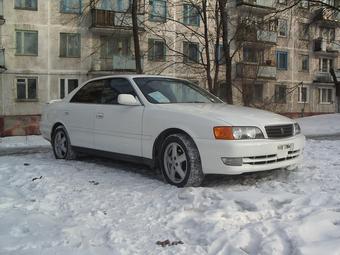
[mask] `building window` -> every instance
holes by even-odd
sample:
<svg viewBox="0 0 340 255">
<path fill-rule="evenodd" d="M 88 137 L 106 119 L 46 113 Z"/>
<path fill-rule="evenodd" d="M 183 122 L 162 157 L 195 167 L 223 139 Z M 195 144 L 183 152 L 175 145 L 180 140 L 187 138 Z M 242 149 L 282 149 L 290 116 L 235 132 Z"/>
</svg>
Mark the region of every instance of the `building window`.
<svg viewBox="0 0 340 255">
<path fill-rule="evenodd" d="M 329 70 L 334 68 L 334 61 L 333 59 L 323 58 L 319 58 L 319 71 L 322 72 L 329 72 L 331 71 Z"/>
<path fill-rule="evenodd" d="M 244 62 L 257 63 L 264 63 L 264 51 L 260 49 L 252 47 L 243 47 L 243 60 Z"/>
<path fill-rule="evenodd" d="M 331 88 L 319 88 L 320 99 L 319 99 L 321 104 L 332 104 L 333 102 L 333 89 Z"/>
<path fill-rule="evenodd" d="M 327 42 L 331 42 L 335 41 L 335 28 L 331 28 L 321 27 L 319 31 L 320 32 L 319 36 L 324 40 Z"/>
<path fill-rule="evenodd" d="M 278 103 L 286 103 L 286 86 L 284 85 L 276 85 L 275 88 L 275 102 Z"/>
<path fill-rule="evenodd" d="M 183 55 L 184 53 L 183 62 L 186 63 L 198 63 L 199 61 L 199 47 L 198 43 L 187 42 L 183 42 Z"/>
<path fill-rule="evenodd" d="M 19 9 L 36 10 L 37 10 L 37 1 L 39 0 L 15 0 L 15 8 Z"/>
<path fill-rule="evenodd" d="M 216 45 L 216 55 L 217 63 L 220 65 L 222 65 L 226 63 L 225 60 L 224 54 L 223 45 L 219 44 L 220 45 Z"/>
<path fill-rule="evenodd" d="M 34 56 L 38 55 L 38 32 L 36 31 L 22 31 L 16 30 L 16 54 L 19 55 L 32 55 Z"/>
<path fill-rule="evenodd" d="M 298 103 L 307 103 L 308 101 L 309 95 L 309 91 L 308 87 L 304 86 L 299 86 L 298 89 Z"/>
<path fill-rule="evenodd" d="M 278 0 L 279 5 L 280 4 L 287 5 L 287 0 Z"/>
<path fill-rule="evenodd" d="M 148 52 L 148 59 L 151 61 L 165 61 L 166 52 L 166 48 L 165 43 L 163 40 L 159 40 L 149 39 L 148 44 L 149 51 Z"/>
<path fill-rule="evenodd" d="M 263 84 L 257 83 L 255 85 L 254 83 L 252 97 L 252 101 L 258 102 L 262 102 L 263 100 Z"/>
<path fill-rule="evenodd" d="M 149 1 L 150 7 L 150 14 L 149 19 L 152 21 L 158 21 L 165 22 L 166 20 L 167 6 L 167 2 L 164 0 L 151 0 Z"/>
<path fill-rule="evenodd" d="M 281 51 L 277 51 L 277 58 L 276 60 L 277 64 L 277 68 L 283 70 L 287 70 L 288 68 L 288 52 Z"/>
<path fill-rule="evenodd" d="M 112 59 L 114 54 L 115 43 L 115 39 L 113 37 L 103 36 L 101 37 L 100 38 L 100 55 L 102 59 Z"/>
<path fill-rule="evenodd" d="M 78 87 L 78 79 L 60 79 L 59 94 L 60 99 L 64 98 L 67 95 L 71 92 Z"/>
<path fill-rule="evenodd" d="M 301 55 L 301 69 L 299 70 L 304 71 L 309 71 L 309 56 L 307 55 Z"/>
<path fill-rule="evenodd" d="M 65 13 L 71 13 L 80 14 L 81 12 L 81 0 L 61 0 L 60 3 L 60 12 Z"/>
<path fill-rule="evenodd" d="M 307 0 L 303 0 L 299 2 L 299 7 L 307 9 L 309 8 L 309 1 Z"/>
<path fill-rule="evenodd" d="M 310 38 L 309 28 L 309 24 L 300 23 L 299 26 L 299 39 L 302 40 L 309 40 Z"/>
<path fill-rule="evenodd" d="M 278 22 L 278 31 L 279 36 L 283 37 L 287 37 L 288 33 L 288 24 L 287 20 L 283 19 L 280 19 Z"/>
<path fill-rule="evenodd" d="M 70 57 L 79 58 L 80 56 L 80 34 L 76 33 L 60 33 L 60 57 Z"/>
<path fill-rule="evenodd" d="M 190 4 L 184 4 L 183 7 L 183 23 L 187 25 L 194 26 L 199 26 L 200 24 L 200 15 L 196 5 L 194 6 Z"/>
<path fill-rule="evenodd" d="M 36 100 L 37 98 L 37 79 L 35 78 L 18 78 L 17 80 L 16 78 L 17 96 L 17 100 L 23 100 L 21 101 L 30 100 Z"/>
</svg>

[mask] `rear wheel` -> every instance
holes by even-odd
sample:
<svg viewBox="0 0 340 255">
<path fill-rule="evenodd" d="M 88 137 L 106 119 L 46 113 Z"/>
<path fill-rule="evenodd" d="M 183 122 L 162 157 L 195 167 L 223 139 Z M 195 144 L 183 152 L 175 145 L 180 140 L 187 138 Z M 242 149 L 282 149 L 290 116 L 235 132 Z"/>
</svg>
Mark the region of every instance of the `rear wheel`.
<svg viewBox="0 0 340 255">
<path fill-rule="evenodd" d="M 52 140 L 52 145 L 54 154 L 56 159 L 75 159 L 76 155 L 71 146 L 69 137 L 66 130 L 64 126 L 59 126 L 54 130 Z"/>
<path fill-rule="evenodd" d="M 160 159 L 160 163 L 162 174 L 166 182 L 167 182 L 178 187 L 191 186 L 199 186 L 202 182 L 204 178 L 204 173 L 203 175 L 199 152 L 195 144 L 189 136 L 184 134 L 175 134 L 169 136 L 164 140 L 161 151 Z"/>
</svg>

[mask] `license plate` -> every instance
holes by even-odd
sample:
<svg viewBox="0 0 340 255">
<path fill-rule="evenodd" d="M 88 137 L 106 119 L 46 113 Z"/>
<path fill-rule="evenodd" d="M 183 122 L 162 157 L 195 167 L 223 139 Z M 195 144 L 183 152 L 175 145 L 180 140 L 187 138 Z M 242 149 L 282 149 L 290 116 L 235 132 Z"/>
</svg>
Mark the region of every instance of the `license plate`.
<svg viewBox="0 0 340 255">
<path fill-rule="evenodd" d="M 277 152 L 277 157 L 280 158 L 286 158 L 288 156 L 288 152 L 294 150 L 294 145 L 292 142 L 291 144 L 287 144 L 279 145 L 277 148 L 278 154 Z"/>
</svg>

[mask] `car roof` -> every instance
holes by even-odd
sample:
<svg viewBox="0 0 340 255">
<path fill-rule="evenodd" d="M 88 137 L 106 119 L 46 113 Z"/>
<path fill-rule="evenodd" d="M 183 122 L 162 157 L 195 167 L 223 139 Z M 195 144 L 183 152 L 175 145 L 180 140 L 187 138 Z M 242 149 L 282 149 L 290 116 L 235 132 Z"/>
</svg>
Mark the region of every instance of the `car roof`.
<svg viewBox="0 0 340 255">
<path fill-rule="evenodd" d="M 86 83 L 91 81 L 103 79 L 112 78 L 126 78 L 130 79 L 137 78 L 159 78 L 176 79 L 183 80 L 183 79 L 172 76 L 154 75 L 136 74 L 116 74 L 114 75 L 110 75 L 102 76 L 94 78 L 91 79 L 86 81 Z"/>
</svg>

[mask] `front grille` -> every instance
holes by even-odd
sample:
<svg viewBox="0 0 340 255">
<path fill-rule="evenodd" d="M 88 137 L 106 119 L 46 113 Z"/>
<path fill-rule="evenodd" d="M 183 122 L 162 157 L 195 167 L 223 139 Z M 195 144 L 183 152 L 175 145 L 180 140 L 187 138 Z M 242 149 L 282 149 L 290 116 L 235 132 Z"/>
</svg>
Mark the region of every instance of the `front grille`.
<svg viewBox="0 0 340 255">
<path fill-rule="evenodd" d="M 283 138 L 293 136 L 293 131 L 294 129 L 293 124 L 289 124 L 287 125 L 281 125 L 269 126 L 265 126 L 265 128 L 268 138 Z"/>
<path fill-rule="evenodd" d="M 249 157 L 243 158 L 243 164 L 256 165 L 263 165 L 275 163 L 289 160 L 294 159 L 300 156 L 300 150 L 296 150 L 292 151 L 289 151 L 287 157 L 282 158 L 278 158 L 276 154 L 266 155 L 261 156 Z"/>
</svg>

